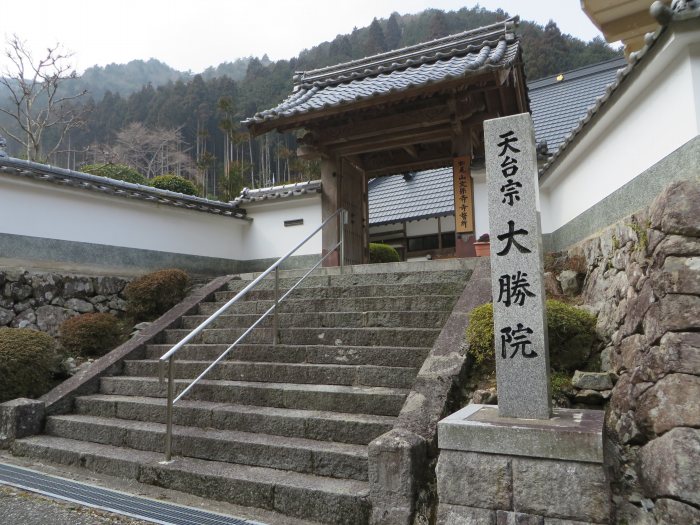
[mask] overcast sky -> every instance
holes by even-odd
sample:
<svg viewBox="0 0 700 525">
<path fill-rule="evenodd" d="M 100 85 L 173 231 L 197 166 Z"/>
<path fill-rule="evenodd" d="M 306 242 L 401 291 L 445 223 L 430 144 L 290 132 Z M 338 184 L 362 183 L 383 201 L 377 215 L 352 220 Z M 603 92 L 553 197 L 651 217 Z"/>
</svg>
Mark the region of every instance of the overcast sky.
<svg viewBox="0 0 700 525">
<path fill-rule="evenodd" d="M 245 56 L 261 56 L 266 53 L 273 60 L 291 58 L 304 49 L 371 23 L 373 18 L 388 18 L 392 12 L 415 13 L 427 8 L 451 10 L 474 6 L 477 2 L 466 0 L 146 0 L 121 0 L 117 2 L 105 2 L 98 0 L 31 0 L 4 2 L 0 9 L 0 36 L 4 41 L 13 34 L 26 41 L 37 55 L 47 46 L 59 42 L 74 54 L 73 62 L 79 71 L 96 64 L 125 63 L 131 60 L 156 58 L 179 70 L 200 72 L 207 67 Z M 579 0 L 481 0 L 478 5 L 493 10 L 499 7 L 513 15 L 545 25 L 552 18 L 563 31 L 587 41 L 600 34 L 581 10 Z M 0 57 L 0 65 L 4 65 L 4 57 Z"/>
</svg>

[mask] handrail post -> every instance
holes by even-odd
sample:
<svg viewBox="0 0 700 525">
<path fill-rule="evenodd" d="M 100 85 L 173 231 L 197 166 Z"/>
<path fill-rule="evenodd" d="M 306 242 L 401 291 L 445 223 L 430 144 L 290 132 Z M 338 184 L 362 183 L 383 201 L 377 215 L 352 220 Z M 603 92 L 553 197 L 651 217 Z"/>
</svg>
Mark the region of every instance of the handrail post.
<svg viewBox="0 0 700 525">
<path fill-rule="evenodd" d="M 346 214 L 349 212 L 343 208 L 339 215 L 340 225 L 340 230 L 339 234 L 340 240 L 340 248 L 339 252 L 340 264 L 340 270 L 342 275 L 344 273 L 345 253 L 345 226 L 347 218 Z"/>
<path fill-rule="evenodd" d="M 273 323 L 273 345 L 276 345 L 279 341 L 279 322 L 278 317 L 279 295 L 279 267 L 276 267 L 274 272 L 275 276 L 274 281 L 274 300 Z"/>
<path fill-rule="evenodd" d="M 174 388 L 174 373 L 173 368 L 174 356 L 171 356 L 168 361 L 168 376 L 167 399 L 166 424 L 165 449 L 165 461 L 167 462 L 171 461 L 172 455 L 172 430 L 173 410 Z"/>
</svg>

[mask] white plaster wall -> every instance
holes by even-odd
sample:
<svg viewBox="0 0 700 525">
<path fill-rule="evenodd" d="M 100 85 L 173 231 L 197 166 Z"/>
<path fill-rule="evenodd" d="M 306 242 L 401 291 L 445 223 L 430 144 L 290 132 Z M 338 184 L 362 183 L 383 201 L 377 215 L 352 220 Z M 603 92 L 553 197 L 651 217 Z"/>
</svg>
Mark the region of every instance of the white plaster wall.
<svg viewBox="0 0 700 525">
<path fill-rule="evenodd" d="M 549 233 L 562 226 L 625 184 L 697 135 L 700 131 L 698 68 L 697 56 L 691 57 L 689 38 L 697 39 L 700 32 L 676 34 L 639 73 L 627 86 L 590 127 L 564 155 L 559 164 L 540 179 L 543 233 Z"/>
<path fill-rule="evenodd" d="M 285 254 L 300 242 L 321 224 L 322 218 L 320 194 L 253 203 L 243 206 L 254 221 L 245 228 L 243 234 L 244 251 L 239 259 L 246 260 L 279 257 Z M 296 252 L 295 255 L 303 255 L 320 254 L 322 247 L 320 231 L 315 236 Z M 301 219 L 305 222 L 300 226 L 284 227 L 284 221 Z"/>
<path fill-rule="evenodd" d="M 455 232 L 455 219 L 454 215 L 450 215 L 452 216 L 440 217 L 441 227 L 441 232 Z"/>
<path fill-rule="evenodd" d="M 412 237 L 428 235 L 433 235 L 438 233 L 438 222 L 437 218 L 432 218 L 430 219 L 426 219 L 415 221 L 410 221 L 406 223 L 406 237 Z"/>
<path fill-rule="evenodd" d="M 0 174 L 0 232 L 19 235 L 160 251 L 174 253 L 234 259 L 240 259 L 243 252 L 243 231 L 247 223 L 241 220 L 207 213 L 106 195 Z"/>
<path fill-rule="evenodd" d="M 370 226 L 370 233 L 373 234 L 377 233 L 394 232 L 398 231 L 402 236 L 403 232 L 403 227 L 402 223 L 390 223 L 392 224 L 387 224 L 375 226 Z"/>
<path fill-rule="evenodd" d="M 475 222 L 475 234 L 477 238 L 484 233 L 489 233 L 488 202 L 488 190 L 486 182 L 486 176 L 485 169 L 472 170 L 472 175 L 474 183 L 474 200 Z"/>
</svg>

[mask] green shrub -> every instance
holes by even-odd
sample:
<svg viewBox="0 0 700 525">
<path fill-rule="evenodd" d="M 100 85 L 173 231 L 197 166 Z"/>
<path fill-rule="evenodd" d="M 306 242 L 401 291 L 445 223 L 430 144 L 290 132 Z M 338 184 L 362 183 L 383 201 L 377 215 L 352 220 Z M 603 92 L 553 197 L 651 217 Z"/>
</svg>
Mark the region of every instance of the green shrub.
<svg viewBox="0 0 700 525">
<path fill-rule="evenodd" d="M 97 164 L 87 165 L 82 168 L 82 172 L 94 175 L 123 181 L 136 184 L 146 185 L 148 180 L 136 170 L 124 164 L 114 164 L 108 163 L 106 164 Z"/>
<path fill-rule="evenodd" d="M 573 370 L 584 365 L 590 356 L 592 348 L 596 340 L 595 326 L 596 322 L 595 317 L 585 311 L 557 300 L 546 300 L 550 361 L 552 369 L 564 371 Z M 472 309 L 466 335 L 469 355 L 479 364 L 486 361 L 493 362 L 494 356 L 493 307 L 491 302 Z"/>
<path fill-rule="evenodd" d="M 400 261 L 400 257 L 397 251 L 392 247 L 386 244 L 380 243 L 369 243 L 369 253 L 370 263 L 377 263 L 398 262 Z"/>
<path fill-rule="evenodd" d="M 59 328 L 59 338 L 61 345 L 66 352 L 73 355 L 87 357 L 100 357 L 117 346 L 121 341 L 123 333 L 121 322 L 113 315 L 106 313 L 88 313 L 66 320 Z"/>
<path fill-rule="evenodd" d="M 189 281 L 187 274 L 183 271 L 178 269 L 164 269 L 143 276 L 133 281 L 126 286 L 124 293 L 127 300 L 127 313 L 137 320 L 153 320 L 180 302 L 184 298 Z"/>
<path fill-rule="evenodd" d="M 57 363 L 56 347 L 54 339 L 48 334 L 28 329 L 0 328 L 0 403 L 20 397 L 37 398 L 48 391 L 52 383 L 53 373 Z"/>
<path fill-rule="evenodd" d="M 199 191 L 194 183 L 180 176 L 170 174 L 166 174 L 155 177 L 150 181 L 150 185 L 155 188 L 172 191 L 173 192 L 196 196 L 199 195 Z"/>
</svg>

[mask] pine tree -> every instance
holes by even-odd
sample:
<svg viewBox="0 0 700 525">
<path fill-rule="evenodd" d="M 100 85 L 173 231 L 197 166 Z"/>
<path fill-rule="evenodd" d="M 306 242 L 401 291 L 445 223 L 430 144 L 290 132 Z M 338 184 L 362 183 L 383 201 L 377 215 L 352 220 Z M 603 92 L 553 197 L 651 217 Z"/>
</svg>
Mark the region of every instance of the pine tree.
<svg viewBox="0 0 700 525">
<path fill-rule="evenodd" d="M 400 16 L 397 12 L 391 13 L 391 15 L 387 23 L 385 34 L 386 44 L 388 49 L 396 49 L 400 47 L 401 37 L 401 28 L 398 21 L 399 21 Z"/>
<path fill-rule="evenodd" d="M 387 46 L 383 30 L 377 18 L 374 18 L 369 27 L 367 42 L 365 47 L 367 56 L 381 53 L 387 50 Z"/>
</svg>

